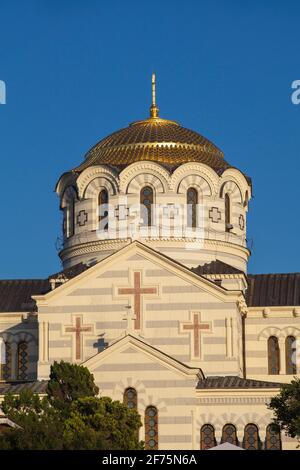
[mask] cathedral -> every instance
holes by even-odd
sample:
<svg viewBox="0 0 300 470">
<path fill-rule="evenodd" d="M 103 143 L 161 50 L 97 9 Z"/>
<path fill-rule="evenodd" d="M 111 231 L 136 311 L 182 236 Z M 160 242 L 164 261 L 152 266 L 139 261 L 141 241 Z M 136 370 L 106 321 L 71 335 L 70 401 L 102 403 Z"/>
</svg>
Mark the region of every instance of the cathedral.
<svg viewBox="0 0 300 470">
<path fill-rule="evenodd" d="M 249 176 L 226 161 L 222 151 L 199 133 L 182 127 L 180 123 L 160 117 L 156 101 L 156 82 L 153 74 L 150 115 L 102 139 L 87 152 L 82 163 L 61 175 L 56 186 L 62 217 L 61 271 L 43 279 L 0 280 L 0 348 L 1 352 L 0 403 L 7 392 L 17 393 L 28 388 L 41 395 L 45 393 L 51 363 L 62 360 L 83 365 L 93 374 L 101 396 L 108 396 L 138 410 L 143 423 L 139 436 L 147 449 L 189 450 L 208 449 L 222 443 L 229 443 L 250 450 L 294 449 L 298 445 L 295 440 L 277 432 L 271 425 L 273 414 L 268 408 L 269 400 L 278 393 L 282 383 L 290 382 L 300 371 L 296 358 L 296 344 L 300 334 L 300 274 L 247 274 L 250 251 L 247 245 L 247 213 L 252 194 L 252 183 Z"/>
</svg>

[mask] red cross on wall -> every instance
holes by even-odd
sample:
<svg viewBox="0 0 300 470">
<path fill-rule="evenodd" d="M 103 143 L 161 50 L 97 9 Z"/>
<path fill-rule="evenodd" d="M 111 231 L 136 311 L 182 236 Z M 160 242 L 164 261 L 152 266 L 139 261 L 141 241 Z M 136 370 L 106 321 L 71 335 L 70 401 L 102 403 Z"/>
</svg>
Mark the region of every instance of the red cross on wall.
<svg viewBox="0 0 300 470">
<path fill-rule="evenodd" d="M 142 302 L 141 295 L 144 294 L 157 294 L 157 287 L 141 287 L 141 272 L 134 272 L 134 288 L 118 288 L 118 295 L 134 295 L 134 310 L 135 320 L 134 329 L 141 329 L 141 300 Z"/>
<path fill-rule="evenodd" d="M 68 333 L 75 333 L 75 356 L 76 360 L 80 360 L 81 358 L 81 347 L 82 333 L 86 332 L 90 332 L 92 331 L 92 327 L 90 326 L 86 326 L 81 324 L 81 317 L 76 317 L 75 322 L 75 326 L 76 327 L 72 326 L 65 327 L 65 332 Z"/>
<path fill-rule="evenodd" d="M 190 331 L 193 336 L 194 356 L 195 357 L 200 357 L 200 335 L 202 330 L 211 331 L 211 323 L 201 323 L 200 318 L 200 314 L 194 313 L 193 316 L 193 321 L 188 323 L 183 323 L 182 326 L 182 330 L 183 332 L 188 331 Z"/>
</svg>

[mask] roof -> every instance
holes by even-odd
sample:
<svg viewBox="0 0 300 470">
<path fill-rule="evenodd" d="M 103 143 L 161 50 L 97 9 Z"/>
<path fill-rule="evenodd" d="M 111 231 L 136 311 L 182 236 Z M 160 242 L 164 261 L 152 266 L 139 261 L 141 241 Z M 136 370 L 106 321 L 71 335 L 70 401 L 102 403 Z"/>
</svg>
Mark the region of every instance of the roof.
<svg viewBox="0 0 300 470">
<path fill-rule="evenodd" d="M 191 270 L 197 274 L 201 275 L 220 274 L 244 274 L 244 272 L 222 261 L 218 260 L 214 261 L 210 262 L 212 263 L 207 263 L 201 266 L 201 265 L 195 268 L 191 268 Z"/>
<path fill-rule="evenodd" d="M 282 383 L 274 382 L 263 381 L 251 379 L 247 379 L 236 376 L 209 376 L 204 379 L 199 380 L 196 389 L 240 389 L 273 388 L 277 388 L 281 387 Z"/>
<path fill-rule="evenodd" d="M 64 279 L 68 280 L 78 275 L 90 267 L 85 264 L 79 262 L 78 264 L 49 276 L 48 279 L 34 279 L 12 280 L 0 280 L 0 312 L 34 312 L 36 309 L 36 303 L 31 297 L 34 295 L 41 295 L 51 291 L 51 285 L 50 280 L 55 279 L 59 280 Z"/>
<path fill-rule="evenodd" d="M 285 273 L 283 274 L 260 274 L 248 275 L 248 280 L 249 286 L 247 294 L 247 303 L 249 307 L 266 306 L 300 306 L 300 273 Z"/>
<path fill-rule="evenodd" d="M 20 382 L 10 382 L 0 383 L 0 395 L 4 395 L 10 393 L 15 394 L 19 394 L 21 391 L 26 390 L 30 390 L 35 393 L 46 393 L 46 389 L 47 387 L 48 381 L 42 380 L 44 381 Z"/>
<path fill-rule="evenodd" d="M 0 312 L 22 312 L 35 311 L 35 302 L 31 298 L 32 295 L 44 294 L 50 290 L 50 284 L 48 279 L 25 279 L 21 280 L 0 280 Z"/>
<path fill-rule="evenodd" d="M 75 277 L 83 272 L 89 268 L 89 266 L 83 263 L 79 263 L 75 265 L 53 274 L 48 277 L 48 279 L 60 279 L 63 277 L 67 279 L 71 279 Z"/>
<path fill-rule="evenodd" d="M 153 161 L 172 168 L 187 162 L 201 162 L 206 164 L 218 172 L 223 171 L 231 166 L 224 160 L 222 151 L 206 138 L 194 131 L 183 127 L 176 122 L 156 117 L 155 117 L 132 123 L 127 127 L 117 131 L 106 137 L 99 142 L 88 151 L 82 164 L 75 168 L 74 171 L 79 172 L 90 166 L 102 164 L 111 165 L 119 168 L 138 161 Z"/>
</svg>

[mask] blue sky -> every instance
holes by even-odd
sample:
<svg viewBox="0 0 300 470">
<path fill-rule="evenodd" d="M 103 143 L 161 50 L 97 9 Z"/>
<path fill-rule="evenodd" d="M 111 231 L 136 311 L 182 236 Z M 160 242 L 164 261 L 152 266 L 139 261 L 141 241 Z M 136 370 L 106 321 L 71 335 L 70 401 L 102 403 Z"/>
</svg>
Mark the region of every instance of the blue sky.
<svg viewBox="0 0 300 470">
<path fill-rule="evenodd" d="M 210 139 L 224 151 L 227 160 L 253 178 L 254 194 L 248 219 L 248 237 L 252 242 L 251 272 L 285 272 L 300 271 L 299 237 L 300 107 L 291 103 L 291 83 L 300 78 L 300 4 L 296 1 L 185 0 L 185 2 L 162 0 L 143 1 L 49 0 L 0 0 L 0 79 L 5 81 L 7 88 L 7 105 L 0 105 L 0 147 L 2 204 L 1 209 L 1 278 L 45 277 L 61 268 L 55 244 L 60 232 L 61 221 L 54 186 L 60 174 L 81 162 L 86 151 L 101 138 L 133 121 L 147 116 L 150 102 L 151 71 L 156 71 L 158 84 L 157 98 L 161 116 L 177 120 L 186 127 L 194 129 Z"/>
</svg>

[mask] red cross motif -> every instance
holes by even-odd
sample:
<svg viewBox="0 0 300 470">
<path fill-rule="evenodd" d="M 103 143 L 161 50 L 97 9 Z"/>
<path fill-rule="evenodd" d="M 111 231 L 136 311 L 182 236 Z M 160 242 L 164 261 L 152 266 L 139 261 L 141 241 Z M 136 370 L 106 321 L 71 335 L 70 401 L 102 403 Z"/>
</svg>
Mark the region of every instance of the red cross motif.
<svg viewBox="0 0 300 470">
<path fill-rule="evenodd" d="M 142 302 L 141 295 L 144 294 L 157 294 L 157 287 L 141 287 L 141 272 L 134 272 L 134 288 L 118 288 L 118 295 L 134 295 L 134 310 L 135 320 L 134 329 L 140 329 L 141 325 L 141 300 Z"/>
<path fill-rule="evenodd" d="M 75 326 L 76 327 L 72 326 L 65 327 L 65 331 L 68 333 L 75 333 L 75 356 L 76 360 L 80 360 L 81 358 L 81 345 L 82 333 L 87 332 L 91 332 L 93 327 L 84 325 L 81 324 L 81 317 L 76 317 L 75 322 Z"/>
<path fill-rule="evenodd" d="M 194 357 L 200 357 L 200 336 L 201 330 L 210 330 L 211 332 L 211 323 L 201 323 L 200 320 L 200 314 L 194 313 L 193 318 L 193 322 L 187 323 L 182 324 L 182 330 L 185 331 L 190 331 L 193 335 Z"/>
</svg>

